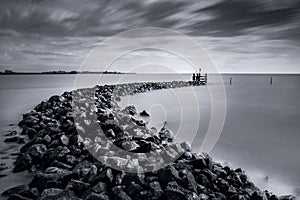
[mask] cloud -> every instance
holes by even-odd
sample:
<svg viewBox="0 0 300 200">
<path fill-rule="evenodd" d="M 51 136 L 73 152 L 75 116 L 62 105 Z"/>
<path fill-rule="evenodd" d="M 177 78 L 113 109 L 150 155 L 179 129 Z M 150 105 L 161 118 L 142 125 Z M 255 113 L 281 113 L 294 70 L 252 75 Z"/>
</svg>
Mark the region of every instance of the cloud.
<svg viewBox="0 0 300 200">
<path fill-rule="evenodd" d="M 2 34 L 18 33 L 25 34 L 42 34 L 54 36 L 105 36 L 114 34 L 118 32 L 134 28 L 149 26 L 156 26 L 174 29 L 193 35 L 231 36 L 244 34 L 244 31 L 254 27 L 269 26 L 274 27 L 293 24 L 292 32 L 298 32 L 300 26 L 299 23 L 300 3 L 296 0 L 279 1 L 271 0 L 221 0 L 203 1 L 153 0 L 137 1 L 129 0 L 125 1 L 109 0 L 86 0 L 84 4 L 79 0 L 55 0 L 51 1 L 41 0 L 2 0 L 2 4 L 0 10 L 0 24 Z M 285 33 L 289 36 L 293 37 L 297 34 L 292 34 Z"/>
<path fill-rule="evenodd" d="M 88 52 L 106 37 L 130 29 L 151 26 L 169 28 L 186 34 L 195 38 L 200 38 L 198 41 L 205 46 L 210 54 L 223 71 L 229 70 L 234 71 L 280 70 L 280 65 L 289 65 L 288 71 L 300 71 L 296 65 L 300 44 L 300 4 L 298 0 L 191 0 L 187 1 L 181 0 L 144 0 L 140 1 L 132 0 L 84 0 L 54 0 L 0 0 L 0 64 L 2 69 L 12 66 L 21 71 L 39 71 L 60 69 L 52 66 L 63 66 L 67 70 L 76 70 Z M 147 56 L 149 52 L 143 52 L 143 57 Z M 265 66 L 261 68 L 255 67 L 261 64 Z"/>
</svg>

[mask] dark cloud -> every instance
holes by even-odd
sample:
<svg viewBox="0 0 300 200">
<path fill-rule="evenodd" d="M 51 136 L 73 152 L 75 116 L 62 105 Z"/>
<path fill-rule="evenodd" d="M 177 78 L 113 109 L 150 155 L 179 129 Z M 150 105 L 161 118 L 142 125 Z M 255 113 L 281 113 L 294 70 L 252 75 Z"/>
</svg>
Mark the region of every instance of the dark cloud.
<svg viewBox="0 0 300 200">
<path fill-rule="evenodd" d="M 83 0 L 0 0 L 0 70 L 10 68 L 20 71 L 40 71 L 64 69 L 69 70 L 76 70 L 87 54 L 100 42 L 107 37 L 129 29 L 145 27 L 161 27 L 168 28 L 182 32 L 191 36 L 198 42 L 205 47 L 216 63 L 224 72 L 233 71 L 278 71 L 285 69 L 290 72 L 299 71 L 298 58 L 300 48 L 300 0 L 187 0 Z"/>
<path fill-rule="evenodd" d="M 281 33 L 292 39 L 298 39 L 299 27 L 300 3 L 296 0 L 281 1 L 269 0 L 219 0 L 207 1 L 149 0 L 142 1 L 90 0 L 81 1 L 77 0 L 63 0 L 59 1 L 55 0 L 51 1 L 45 0 L 2 0 L 0 10 L 0 35 L 6 35 L 19 33 L 24 34 L 41 34 L 55 36 L 72 36 L 111 35 L 118 32 L 134 28 L 150 26 L 156 26 L 174 29 L 188 34 L 197 35 L 231 36 L 244 34 L 249 28 L 260 27 L 266 27 L 289 26 L 289 29 Z"/>
</svg>

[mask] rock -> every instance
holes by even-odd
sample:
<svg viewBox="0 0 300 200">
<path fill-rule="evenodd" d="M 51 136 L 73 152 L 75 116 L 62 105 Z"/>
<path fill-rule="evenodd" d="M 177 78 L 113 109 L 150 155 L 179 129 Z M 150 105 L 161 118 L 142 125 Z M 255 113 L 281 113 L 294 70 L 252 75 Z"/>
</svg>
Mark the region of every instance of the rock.
<svg viewBox="0 0 300 200">
<path fill-rule="evenodd" d="M 99 183 L 95 185 L 92 189 L 92 191 L 99 194 L 99 193 L 106 192 L 107 191 L 107 187 L 105 183 L 101 182 L 99 182 Z"/>
<path fill-rule="evenodd" d="M 69 183 L 71 186 L 71 190 L 73 190 L 77 196 L 82 196 L 85 192 L 90 186 L 90 184 L 79 180 L 73 180 Z"/>
<path fill-rule="evenodd" d="M 279 198 L 275 195 L 271 195 L 270 200 L 279 200 Z"/>
<path fill-rule="evenodd" d="M 22 137 L 19 137 L 18 142 L 20 144 L 25 144 L 26 142 L 26 138 Z"/>
<path fill-rule="evenodd" d="M 69 139 L 66 135 L 62 135 L 60 138 L 61 143 L 66 146 L 70 145 L 69 144 Z"/>
<path fill-rule="evenodd" d="M 10 196 L 9 197 L 7 200 L 33 200 L 31 199 L 18 194 L 14 194 Z"/>
<path fill-rule="evenodd" d="M 222 193 L 223 193 L 227 192 L 229 187 L 229 183 L 225 180 L 223 179 L 219 179 L 217 183 L 218 187 Z"/>
<path fill-rule="evenodd" d="M 53 103 L 54 102 L 62 102 L 64 99 L 64 97 L 57 95 L 55 95 L 49 98 L 49 102 Z"/>
<path fill-rule="evenodd" d="M 207 194 L 202 193 L 199 195 L 199 199 L 202 200 L 208 200 L 209 198 L 209 196 L 205 195 Z"/>
<path fill-rule="evenodd" d="M 111 189 L 114 199 L 119 200 L 132 200 L 128 195 L 126 192 L 125 193 L 122 186 L 117 186 L 113 188 L 112 187 L 112 191 Z"/>
<path fill-rule="evenodd" d="M 49 144 L 51 141 L 51 137 L 48 135 L 47 134 L 44 138 L 45 142 Z"/>
<path fill-rule="evenodd" d="M 83 160 L 85 161 L 79 163 L 74 167 L 73 172 L 75 173 L 85 181 L 89 182 L 95 179 L 97 175 L 97 167 L 93 164 L 90 162 L 86 160 Z"/>
<path fill-rule="evenodd" d="M 180 179 L 178 172 L 172 165 L 170 165 L 166 167 L 159 170 L 158 170 L 157 174 L 161 184 L 165 185 L 170 182 L 175 180 Z"/>
<path fill-rule="evenodd" d="M 129 151 L 133 151 L 139 148 L 140 146 L 134 141 L 126 140 L 122 140 L 119 144 L 119 146 L 123 148 L 124 150 Z"/>
<path fill-rule="evenodd" d="M 179 188 L 176 182 L 169 182 L 169 183 L 164 192 L 164 197 L 169 200 L 183 200 L 188 199 L 185 197 L 187 197 L 185 193 L 179 189 Z"/>
<path fill-rule="evenodd" d="M 131 105 L 127 106 L 126 106 L 123 111 L 125 113 L 127 113 L 131 115 L 135 115 L 137 112 L 135 106 Z"/>
<path fill-rule="evenodd" d="M 209 179 L 203 174 L 200 174 L 196 176 L 196 179 L 197 183 L 202 185 L 206 187 L 209 187 L 210 183 Z"/>
<path fill-rule="evenodd" d="M 73 165 L 77 164 L 77 161 L 75 156 L 73 155 L 66 155 L 65 160 L 66 163 L 73 166 Z"/>
<path fill-rule="evenodd" d="M 172 132 L 168 129 L 164 128 L 163 128 L 159 131 L 159 135 L 161 139 L 168 139 L 166 140 L 171 141 L 173 138 L 174 137 Z"/>
<path fill-rule="evenodd" d="M 73 166 L 66 164 L 56 160 L 54 160 L 51 165 L 53 167 L 59 167 L 57 168 L 72 170 L 73 168 Z"/>
<path fill-rule="evenodd" d="M 192 165 L 195 170 L 195 168 L 198 169 L 203 169 L 207 167 L 205 160 L 202 158 L 197 158 L 199 159 L 194 159 L 190 161 L 190 165 Z"/>
<path fill-rule="evenodd" d="M 151 182 L 148 187 L 149 187 L 150 191 L 152 195 L 153 199 L 161 199 L 159 198 L 163 195 L 163 191 L 159 182 L 157 181 L 153 181 L 155 182 Z"/>
<path fill-rule="evenodd" d="M 128 195 L 132 197 L 136 197 L 142 190 L 143 192 L 143 187 L 141 185 L 137 184 L 133 181 L 131 182 L 126 186 L 125 191 Z"/>
<path fill-rule="evenodd" d="M 27 127 L 22 129 L 24 130 L 21 132 L 21 135 L 27 135 L 30 140 L 34 138 L 35 137 L 37 133 L 35 129 Z"/>
<path fill-rule="evenodd" d="M 21 172 L 26 170 L 30 170 L 32 166 L 32 161 L 31 157 L 27 154 L 21 153 L 16 160 L 14 164 L 15 164 L 13 171 L 15 173 Z"/>
<path fill-rule="evenodd" d="M 107 169 L 102 170 L 99 175 L 98 175 L 92 180 L 90 181 L 93 182 L 98 182 L 100 181 L 106 184 L 107 185 L 111 186 L 111 185 L 113 182 L 114 177 L 113 176 L 112 170 L 109 168 L 105 168 Z"/>
<path fill-rule="evenodd" d="M 70 171 L 64 169 L 60 169 L 55 167 L 48 167 L 44 172 L 46 173 L 37 173 L 32 180 L 29 185 L 32 188 L 37 188 L 39 192 L 41 192 L 45 189 L 51 187 L 60 188 L 64 188 L 67 184 L 74 176 Z"/>
<path fill-rule="evenodd" d="M 85 200 L 110 200 L 108 196 L 104 194 L 99 194 L 92 192 L 93 193 L 89 194 Z"/>
<path fill-rule="evenodd" d="M 194 192 L 197 192 L 197 182 L 196 182 L 194 177 L 192 173 L 189 170 L 185 169 L 184 169 L 179 172 L 179 176 L 181 177 L 178 181 L 180 185 Z"/>
<path fill-rule="evenodd" d="M 122 185 L 129 185 L 132 181 L 138 184 L 143 185 L 145 182 L 144 177 L 145 175 L 141 173 L 126 173 L 122 180 Z"/>
<path fill-rule="evenodd" d="M 30 148 L 28 153 L 32 159 L 32 162 L 37 164 L 41 164 L 42 158 L 43 160 L 44 155 L 47 150 L 47 147 L 45 145 L 41 144 L 36 144 L 34 145 Z"/>
<path fill-rule="evenodd" d="M 62 189 L 52 188 L 48 189 L 46 189 L 42 192 L 40 200 L 55 200 L 61 197 L 62 197 L 63 191 Z"/>
<path fill-rule="evenodd" d="M 150 115 L 146 112 L 148 111 L 144 110 L 140 113 L 140 116 L 149 117 Z"/>
<path fill-rule="evenodd" d="M 19 141 L 19 137 L 18 136 L 15 136 L 7 138 L 3 141 L 5 142 L 8 143 L 14 142 L 18 142 Z"/>
<path fill-rule="evenodd" d="M 21 147 L 20 152 L 23 153 L 28 153 L 29 149 L 35 144 L 39 144 L 43 142 L 43 139 L 39 137 L 37 137 L 31 140 Z"/>
<path fill-rule="evenodd" d="M 18 194 L 28 189 L 28 186 L 23 185 L 19 185 L 19 186 L 12 187 L 6 190 L 1 194 L 4 196 L 8 196 L 14 194 Z"/>
</svg>

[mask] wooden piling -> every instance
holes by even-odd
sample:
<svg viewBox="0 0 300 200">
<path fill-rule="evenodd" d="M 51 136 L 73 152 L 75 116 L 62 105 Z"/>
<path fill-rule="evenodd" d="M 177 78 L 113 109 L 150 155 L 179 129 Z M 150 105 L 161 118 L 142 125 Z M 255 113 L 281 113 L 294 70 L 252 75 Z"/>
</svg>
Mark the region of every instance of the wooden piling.
<svg viewBox="0 0 300 200">
<path fill-rule="evenodd" d="M 270 77 L 270 85 L 274 84 L 273 83 L 273 79 L 274 78 Z"/>
<path fill-rule="evenodd" d="M 229 82 L 231 86 L 232 84 L 232 77 L 230 77 L 230 81 Z"/>
</svg>

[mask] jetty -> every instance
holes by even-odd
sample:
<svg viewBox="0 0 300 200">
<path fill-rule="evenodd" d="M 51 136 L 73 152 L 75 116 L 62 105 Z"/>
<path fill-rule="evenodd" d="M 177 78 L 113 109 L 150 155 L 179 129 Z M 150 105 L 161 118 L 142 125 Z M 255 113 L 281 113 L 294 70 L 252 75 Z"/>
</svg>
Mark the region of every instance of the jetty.
<svg viewBox="0 0 300 200">
<path fill-rule="evenodd" d="M 201 68 L 199 68 L 199 72 L 193 73 L 192 78 L 192 85 L 206 85 L 207 83 L 208 78 L 207 77 L 207 73 L 201 73 Z"/>
</svg>

